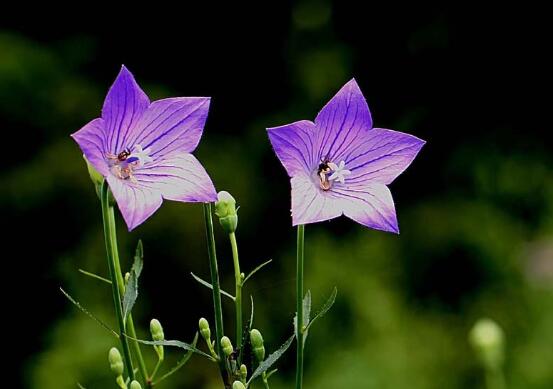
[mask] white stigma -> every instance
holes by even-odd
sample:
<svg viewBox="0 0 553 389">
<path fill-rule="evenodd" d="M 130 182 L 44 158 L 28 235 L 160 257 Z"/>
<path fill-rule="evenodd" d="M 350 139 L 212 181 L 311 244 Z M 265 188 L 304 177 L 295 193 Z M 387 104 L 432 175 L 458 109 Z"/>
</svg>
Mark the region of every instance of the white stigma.
<svg viewBox="0 0 553 389">
<path fill-rule="evenodd" d="M 137 160 L 138 166 L 142 166 L 147 163 L 152 162 L 153 160 L 150 156 L 151 150 L 152 149 L 148 148 L 144 150 L 141 145 L 138 144 L 134 146 L 130 156 L 129 155 L 129 159 L 134 158 L 138 159 Z"/>
<path fill-rule="evenodd" d="M 345 161 L 342 160 L 337 166 L 334 162 L 329 162 L 328 165 L 332 171 L 332 173 L 328 178 L 329 181 L 333 181 L 337 180 L 338 181 L 343 185 L 345 181 L 345 177 L 351 174 L 350 170 L 346 169 L 345 165 Z"/>
</svg>

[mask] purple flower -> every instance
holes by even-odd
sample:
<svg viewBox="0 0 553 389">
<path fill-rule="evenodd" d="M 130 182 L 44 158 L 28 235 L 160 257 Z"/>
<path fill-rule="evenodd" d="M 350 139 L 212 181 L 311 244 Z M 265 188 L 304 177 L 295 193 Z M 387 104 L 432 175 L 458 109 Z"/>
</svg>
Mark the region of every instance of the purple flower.
<svg viewBox="0 0 553 389">
<path fill-rule="evenodd" d="M 136 82 L 132 74 L 123 66 L 117 78 L 107 94 L 102 110 L 102 116 L 91 121 L 72 136 L 79 145 L 88 161 L 105 177 L 127 225 L 130 231 L 141 224 L 161 206 L 163 199 L 186 202 L 211 202 L 217 200 L 217 195 L 212 182 L 205 170 L 199 162 L 191 153 L 197 146 L 201 137 L 210 104 L 210 97 L 181 97 L 158 100 L 151 103 L 149 99 Z"/>
<path fill-rule="evenodd" d="M 408 167 L 425 142 L 411 135 L 386 129 L 374 128 L 368 105 L 356 82 L 353 78 L 331 99 L 319 113 L 314 122 L 304 120 L 278 127 L 268 129 L 269 138 L 276 153 L 291 179 L 292 193 L 292 211 L 293 225 L 312 223 L 332 219 L 344 215 L 370 228 L 398 233 L 398 224 L 392 196 L 387 186 Z"/>
</svg>

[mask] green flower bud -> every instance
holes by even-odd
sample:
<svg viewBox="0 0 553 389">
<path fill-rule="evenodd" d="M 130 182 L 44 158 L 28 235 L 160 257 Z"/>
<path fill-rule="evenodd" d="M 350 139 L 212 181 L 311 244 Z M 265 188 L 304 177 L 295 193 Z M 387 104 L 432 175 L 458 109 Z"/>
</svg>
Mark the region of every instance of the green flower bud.
<svg viewBox="0 0 553 389">
<path fill-rule="evenodd" d="M 124 364 L 122 358 L 122 357 L 119 351 L 116 347 L 112 347 L 109 351 L 108 355 L 108 359 L 110 366 L 110 368 L 114 375 L 117 377 L 122 375 L 124 371 Z"/>
<path fill-rule="evenodd" d="M 101 186 L 104 180 L 104 178 L 92 165 L 87 159 L 83 153 L 83 158 L 85 161 L 90 178 L 95 187 L 96 192 L 98 196 L 100 196 L 100 192 Z"/>
<path fill-rule="evenodd" d="M 263 338 L 260 332 L 256 329 L 252 329 L 250 333 L 250 340 L 252 347 L 252 349 L 256 358 L 259 362 L 263 361 L 265 357 L 265 351 Z"/>
<path fill-rule="evenodd" d="M 209 344 L 211 343 L 211 333 L 209 323 L 205 318 L 200 318 L 199 322 L 199 326 L 200 332 L 205 341 Z"/>
<path fill-rule="evenodd" d="M 232 384 L 232 389 L 246 389 L 246 388 L 242 382 L 238 381 L 234 381 L 233 386 Z"/>
<path fill-rule="evenodd" d="M 130 277 L 130 272 L 126 272 L 124 278 L 125 284 L 127 285 L 129 281 Z"/>
<path fill-rule="evenodd" d="M 150 323 L 150 330 L 152 337 L 153 341 L 163 341 L 164 339 L 164 334 L 163 329 L 160 322 L 156 319 L 152 319 Z M 162 345 L 155 345 L 154 348 L 157 354 L 159 359 L 162 360 L 164 359 L 164 349 Z"/>
<path fill-rule="evenodd" d="M 218 193 L 218 200 L 215 204 L 215 214 L 219 217 L 219 221 L 224 230 L 228 233 L 232 233 L 236 231 L 237 227 L 238 219 L 236 207 L 236 202 L 232 195 L 226 191 L 222 191 Z"/>
<path fill-rule="evenodd" d="M 242 364 L 240 367 L 240 376 L 243 382 L 246 382 L 247 376 L 247 368 L 245 364 Z"/>
<path fill-rule="evenodd" d="M 233 353 L 234 349 L 232 344 L 229 338 L 225 336 L 224 335 L 221 339 L 221 346 L 225 355 L 228 357 L 229 356 Z"/>
<path fill-rule="evenodd" d="M 142 388 L 139 382 L 135 380 L 133 380 L 130 384 L 129 389 L 142 389 Z"/>
<path fill-rule="evenodd" d="M 477 353 L 481 361 L 485 368 L 494 370 L 500 368 L 504 360 L 504 333 L 502 329 L 497 323 L 490 319 L 479 319 L 470 332 L 469 337 L 469 341 Z"/>
</svg>

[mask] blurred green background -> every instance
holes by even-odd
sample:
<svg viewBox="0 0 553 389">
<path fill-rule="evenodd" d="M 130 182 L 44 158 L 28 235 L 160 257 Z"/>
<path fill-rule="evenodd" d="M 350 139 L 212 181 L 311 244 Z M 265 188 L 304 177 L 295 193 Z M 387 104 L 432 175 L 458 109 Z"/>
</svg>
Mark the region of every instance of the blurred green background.
<svg viewBox="0 0 553 389">
<path fill-rule="evenodd" d="M 219 189 L 233 192 L 241 208 L 238 235 L 244 272 L 271 257 L 274 261 L 248 284 L 244 293 L 256 301 L 256 327 L 263 331 L 268 351 L 274 350 L 291 334 L 294 305 L 295 232 L 291 227 L 288 178 L 270 148 L 264 128 L 315 117 L 319 108 L 349 79 L 355 76 L 368 101 L 376 126 L 408 132 L 428 141 L 413 165 L 392 184 L 401 230 L 399 236 L 368 230 L 345 219 L 306 226 L 306 287 L 312 290 L 314 307 L 321 306 L 335 285 L 340 293 L 333 310 L 310 331 L 307 350 L 305 387 L 321 389 L 347 388 L 483 388 L 482 372 L 466 339 L 469 329 L 480 316 L 492 317 L 505 329 L 507 343 L 506 374 L 509 388 L 552 388 L 553 382 L 553 175 L 546 102 L 538 98 L 546 71 L 545 13 L 522 8 L 480 9 L 389 4 L 359 6 L 355 1 L 268 2 L 259 9 L 236 5 L 187 5 L 185 13 L 153 7 L 142 15 L 87 9 L 74 17 L 32 19 L 10 15 L 0 23 L 0 129 L 3 135 L 0 204 L 3 217 L 5 322 L 11 323 L 9 348 L 17 387 L 48 389 L 75 388 L 78 381 L 89 389 L 114 387 L 107 363 L 107 351 L 117 341 L 74 307 L 58 292 L 61 285 L 103 320 L 114 326 L 110 290 L 105 285 L 78 273 L 79 268 L 107 275 L 99 205 L 78 148 L 68 135 L 99 114 L 103 98 L 123 62 L 152 99 L 173 96 L 212 96 L 212 106 L 198 154 Z M 157 317 L 163 324 L 167 338 L 191 341 L 200 316 L 212 317 L 211 294 L 190 278 L 190 272 L 209 277 L 201 206 L 166 202 L 158 213 L 130 234 L 119 219 L 120 252 L 127 267 L 139 237 L 144 241 L 145 265 L 135 319 L 144 338 L 150 318 Z M 217 366 L 195 356 L 188 365 L 160 388 L 219 388 Z M 230 248 L 220 229 L 216 229 L 223 287 L 232 290 L 233 277 Z M 295 357 L 293 347 L 280 363 L 271 388 L 292 388 Z M 166 369 L 181 355 L 179 350 L 170 350 Z M 225 301 L 227 323 L 231 323 L 233 308 Z M 150 366 L 154 364 L 154 351 L 147 350 Z"/>
</svg>

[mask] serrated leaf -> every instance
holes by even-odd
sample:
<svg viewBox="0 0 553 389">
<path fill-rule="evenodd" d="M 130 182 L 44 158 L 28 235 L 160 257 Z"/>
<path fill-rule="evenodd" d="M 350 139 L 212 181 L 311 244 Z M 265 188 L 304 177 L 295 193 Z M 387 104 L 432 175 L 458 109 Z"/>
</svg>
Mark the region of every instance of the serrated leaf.
<svg viewBox="0 0 553 389">
<path fill-rule="evenodd" d="M 173 374 L 185 365 L 191 357 L 193 353 L 190 349 L 186 353 L 178 363 L 171 369 L 157 380 L 154 382 L 152 386 L 159 384 L 159 383 Z M 196 333 L 193 341 L 190 345 L 195 348 L 198 340 L 198 333 Z"/>
<path fill-rule="evenodd" d="M 88 316 L 95 321 L 101 326 L 108 331 L 112 333 L 115 337 L 119 338 L 119 337 L 118 333 L 111 328 L 101 320 L 98 318 L 85 308 L 77 301 L 70 295 L 60 287 L 60 291 L 65 295 L 65 297 L 79 309 Z"/>
<path fill-rule="evenodd" d="M 193 273 L 191 272 L 192 277 L 198 282 L 204 286 L 212 290 L 213 290 L 213 285 L 199 277 Z M 220 293 L 225 296 L 229 298 L 233 301 L 235 301 L 235 297 L 233 296 L 229 293 L 221 289 L 220 288 Z"/>
<path fill-rule="evenodd" d="M 257 272 L 267 265 L 272 262 L 272 259 L 269 259 L 269 260 L 261 264 L 255 268 L 246 276 L 242 282 L 242 285 L 245 284 L 248 279 L 249 279 Z"/>
<path fill-rule="evenodd" d="M 331 295 L 327 301 L 325 303 L 321 309 L 313 318 L 305 328 L 304 331 L 306 333 L 314 322 L 319 318 L 325 315 L 330 309 L 333 305 L 336 299 L 337 293 L 337 289 L 335 286 Z"/>
<path fill-rule="evenodd" d="M 287 340 L 278 350 L 268 356 L 264 361 L 260 363 L 256 370 L 253 373 L 250 378 L 247 382 L 246 386 L 248 387 L 254 379 L 260 376 L 264 372 L 271 368 L 274 363 L 285 353 L 292 343 L 295 338 L 295 334 L 288 338 Z"/>
<path fill-rule="evenodd" d="M 130 314 L 138 296 L 138 279 L 142 271 L 143 267 L 143 249 L 142 242 L 143 241 L 139 240 L 136 250 L 133 264 L 131 268 L 129 279 L 127 283 L 125 288 L 125 292 L 123 298 L 123 311 L 125 322 L 129 314 Z"/>
<path fill-rule="evenodd" d="M 151 341 L 136 339 L 125 334 L 129 338 L 143 344 L 155 346 L 161 345 L 162 346 L 178 347 L 205 357 L 215 362 L 215 359 L 210 355 L 205 353 L 194 346 L 185 342 L 174 340 Z"/>
<path fill-rule="evenodd" d="M 106 283 L 111 284 L 111 281 L 108 279 L 91 272 L 89 272 L 83 269 L 78 269 L 78 271 L 82 274 L 86 275 L 92 278 L 102 281 Z"/>
</svg>

